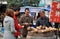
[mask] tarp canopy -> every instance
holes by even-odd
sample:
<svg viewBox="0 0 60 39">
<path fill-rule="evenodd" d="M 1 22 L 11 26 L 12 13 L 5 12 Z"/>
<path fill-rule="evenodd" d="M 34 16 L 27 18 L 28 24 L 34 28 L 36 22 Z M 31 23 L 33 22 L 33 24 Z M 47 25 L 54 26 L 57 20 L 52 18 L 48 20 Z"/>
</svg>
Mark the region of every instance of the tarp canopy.
<svg viewBox="0 0 60 39">
<path fill-rule="evenodd" d="M 21 12 L 25 12 L 25 8 L 29 8 L 30 12 L 39 12 L 41 9 L 41 7 L 37 7 L 25 6 L 26 7 L 21 7 L 20 13 Z"/>
<path fill-rule="evenodd" d="M 41 7 L 37 7 L 25 6 L 26 7 L 21 7 L 20 13 L 21 12 L 25 12 L 25 8 L 29 8 L 30 12 L 36 12 L 37 13 L 41 10 L 51 11 L 50 10 L 50 6 L 46 7 L 47 8 Z"/>
<path fill-rule="evenodd" d="M 49 4 L 46 8 L 43 8 L 44 10 L 50 12 L 51 8 Z"/>
</svg>

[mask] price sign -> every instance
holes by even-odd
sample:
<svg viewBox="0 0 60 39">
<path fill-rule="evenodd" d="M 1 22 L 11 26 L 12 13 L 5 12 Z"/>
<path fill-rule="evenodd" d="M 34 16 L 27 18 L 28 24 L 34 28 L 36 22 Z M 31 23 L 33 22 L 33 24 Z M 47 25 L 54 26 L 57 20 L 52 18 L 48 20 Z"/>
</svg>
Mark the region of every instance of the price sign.
<svg viewBox="0 0 60 39">
<path fill-rule="evenodd" d="M 60 6 L 58 2 L 52 2 L 52 8 L 51 8 L 51 12 L 50 12 L 50 20 L 49 20 L 50 22 L 60 23 L 60 11 L 59 11 L 60 9 L 59 7 L 60 7 Z M 58 9 L 57 9 L 58 8 Z M 59 10 L 58 10 L 59 9 Z"/>
</svg>

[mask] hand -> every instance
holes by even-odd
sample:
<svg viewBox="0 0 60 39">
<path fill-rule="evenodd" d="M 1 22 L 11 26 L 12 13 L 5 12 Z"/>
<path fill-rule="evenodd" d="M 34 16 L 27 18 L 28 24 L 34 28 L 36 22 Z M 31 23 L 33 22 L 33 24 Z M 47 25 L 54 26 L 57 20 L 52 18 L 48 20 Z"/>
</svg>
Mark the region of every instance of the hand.
<svg viewBox="0 0 60 39">
<path fill-rule="evenodd" d="M 27 24 L 29 23 L 24 23 Z"/>
<path fill-rule="evenodd" d="M 29 23 L 25 23 L 25 25 L 29 25 Z"/>
<path fill-rule="evenodd" d="M 22 26 L 23 28 L 25 27 L 23 26 Z"/>
<path fill-rule="evenodd" d="M 21 25 L 19 24 L 18 24 L 19 26 Z"/>
<path fill-rule="evenodd" d="M 21 38 L 19 35 L 18 38 Z"/>
</svg>

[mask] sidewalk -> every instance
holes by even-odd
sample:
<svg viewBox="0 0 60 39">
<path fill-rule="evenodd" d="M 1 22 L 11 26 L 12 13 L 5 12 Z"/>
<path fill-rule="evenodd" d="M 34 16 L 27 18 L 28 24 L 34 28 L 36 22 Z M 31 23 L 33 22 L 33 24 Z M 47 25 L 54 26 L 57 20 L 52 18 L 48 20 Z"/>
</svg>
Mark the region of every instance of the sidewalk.
<svg viewBox="0 0 60 39">
<path fill-rule="evenodd" d="M 27 36 L 27 39 L 57 39 L 54 37 L 37 37 L 31 36 Z"/>
<path fill-rule="evenodd" d="M 0 32 L 0 39 L 3 39 L 3 33 Z"/>
<path fill-rule="evenodd" d="M 49 37 L 37 37 L 27 36 L 27 39 L 57 39 L 55 38 L 51 37 L 53 38 Z M 3 39 L 3 35 L 0 31 L 0 39 Z M 59 37 L 59 39 L 60 39 L 60 38 Z"/>
</svg>

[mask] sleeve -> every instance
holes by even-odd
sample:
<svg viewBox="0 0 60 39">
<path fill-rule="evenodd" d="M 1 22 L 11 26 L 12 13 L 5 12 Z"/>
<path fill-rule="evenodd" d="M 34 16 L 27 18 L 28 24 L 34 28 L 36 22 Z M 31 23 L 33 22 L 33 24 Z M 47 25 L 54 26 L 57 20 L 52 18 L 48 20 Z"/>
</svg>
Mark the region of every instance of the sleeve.
<svg viewBox="0 0 60 39">
<path fill-rule="evenodd" d="M 40 26 L 40 23 L 38 19 L 36 22 L 37 27 L 38 26 Z"/>
<path fill-rule="evenodd" d="M 33 23 L 33 18 L 31 18 L 31 24 L 30 24 L 32 27 Z"/>
<path fill-rule="evenodd" d="M 15 30 L 14 24 L 14 20 L 12 20 L 10 21 L 11 27 L 11 32 L 13 33 L 17 32 Z"/>
<path fill-rule="evenodd" d="M 20 25 L 23 25 L 23 17 L 21 17 L 20 20 Z"/>
<path fill-rule="evenodd" d="M 31 26 L 33 25 L 33 18 L 31 17 L 28 18 L 30 19 L 28 23 L 30 27 Z"/>
<path fill-rule="evenodd" d="M 16 17 L 14 17 L 14 21 L 15 29 L 18 30 L 23 29 L 21 28 L 23 27 L 18 25 L 18 21 Z"/>
<path fill-rule="evenodd" d="M 51 26 L 52 26 L 51 22 L 48 22 L 50 27 Z"/>
<path fill-rule="evenodd" d="M 20 27 L 19 25 L 15 27 L 19 30 L 23 28 L 20 24 Z"/>
<path fill-rule="evenodd" d="M 20 24 L 19 28 L 22 29 L 23 28 Z"/>
<path fill-rule="evenodd" d="M 51 22 L 49 22 L 49 18 L 47 16 L 47 20 L 49 25 L 46 26 L 52 26 Z"/>
</svg>

